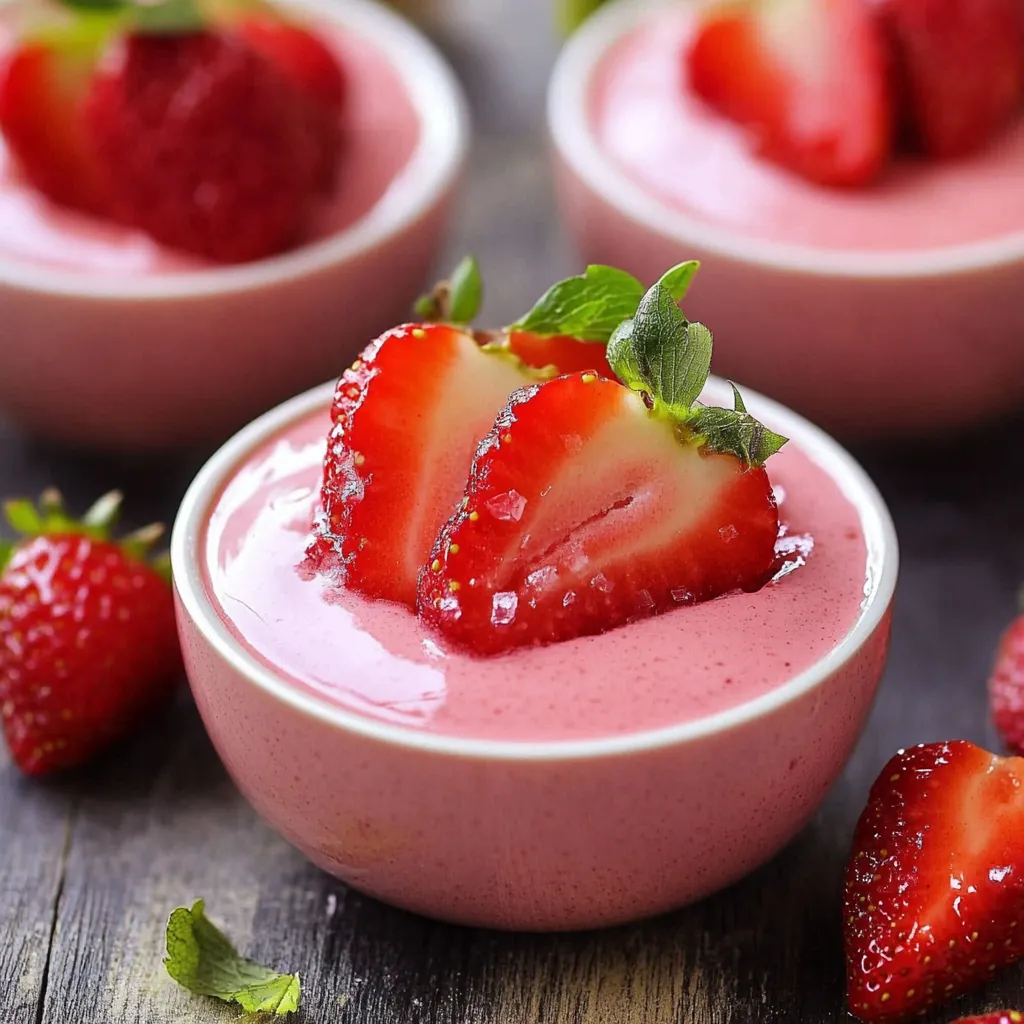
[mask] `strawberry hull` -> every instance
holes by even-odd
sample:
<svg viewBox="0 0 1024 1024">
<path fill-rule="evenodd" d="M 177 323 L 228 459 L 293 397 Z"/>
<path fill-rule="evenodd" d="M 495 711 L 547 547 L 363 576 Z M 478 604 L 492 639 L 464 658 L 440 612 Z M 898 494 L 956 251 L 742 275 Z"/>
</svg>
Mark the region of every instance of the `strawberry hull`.
<svg viewBox="0 0 1024 1024">
<path fill-rule="evenodd" d="M 452 654 L 404 608 L 367 602 L 308 576 L 301 563 L 315 496 L 331 391 L 321 388 L 266 416 L 227 446 L 200 475 L 182 508 L 173 543 L 181 636 L 194 693 L 214 743 L 241 788 L 260 812 L 315 862 L 370 894 L 427 915 L 475 925 L 552 930 L 601 926 L 670 910 L 726 885 L 770 857 L 808 820 L 847 760 L 867 715 L 884 662 L 897 557 L 891 525 L 877 494 L 846 454 L 804 422 L 756 396 L 751 405 L 794 440 L 772 463 L 784 521 L 815 534 L 814 551 L 795 537 L 791 555 L 807 554 L 806 564 L 756 594 L 733 594 L 595 636 L 487 659 Z"/>
</svg>

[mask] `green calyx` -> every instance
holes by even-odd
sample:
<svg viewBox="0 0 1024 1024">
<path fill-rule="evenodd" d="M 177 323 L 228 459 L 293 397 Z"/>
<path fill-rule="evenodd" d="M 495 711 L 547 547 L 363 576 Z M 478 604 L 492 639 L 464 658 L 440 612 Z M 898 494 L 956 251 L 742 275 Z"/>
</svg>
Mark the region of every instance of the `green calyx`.
<svg viewBox="0 0 1024 1024">
<path fill-rule="evenodd" d="M 101 542 L 112 542 L 114 528 L 119 520 L 123 499 L 121 492 L 112 491 L 99 498 L 79 520 L 68 514 L 62 495 L 55 489 L 49 489 L 42 494 L 38 503 L 25 499 L 9 500 L 3 504 L 4 519 L 17 536 L 15 540 L 0 540 L 0 571 L 2 571 L 17 548 L 26 541 L 42 536 L 66 535 L 85 536 Z M 170 562 L 166 552 L 152 557 L 154 546 L 164 534 L 164 526 L 155 523 L 143 527 L 123 537 L 116 542 L 123 552 L 133 560 L 145 563 L 170 583 Z"/>
<path fill-rule="evenodd" d="M 447 323 L 462 326 L 469 326 L 479 313 L 483 297 L 482 278 L 476 258 L 469 254 L 461 260 L 448 279 L 438 282 L 430 292 L 420 297 L 414 305 L 414 313 L 422 322 Z"/>
<path fill-rule="evenodd" d="M 206 26 L 208 19 L 204 17 L 199 0 L 155 0 L 149 3 L 138 0 L 58 0 L 67 9 L 74 12 L 77 20 L 88 24 L 92 30 L 108 38 L 116 33 L 125 32 L 148 34 L 178 34 L 200 31 Z"/>
<path fill-rule="evenodd" d="M 604 4 L 607 0 L 558 0 L 556 7 L 559 27 L 565 35 L 571 34 L 592 14 Z"/>
<path fill-rule="evenodd" d="M 703 324 L 690 322 L 682 312 L 664 277 L 644 294 L 633 316 L 623 321 L 612 334 L 607 351 L 608 362 L 621 381 L 632 390 L 642 393 L 652 412 L 675 422 L 684 439 L 699 443 L 706 451 L 734 455 L 752 467 L 758 467 L 783 447 L 787 439 L 771 431 L 748 413 L 738 389 L 733 385 L 734 409 L 706 406 L 697 401 L 709 377 L 713 343 L 712 333 Z"/>
</svg>

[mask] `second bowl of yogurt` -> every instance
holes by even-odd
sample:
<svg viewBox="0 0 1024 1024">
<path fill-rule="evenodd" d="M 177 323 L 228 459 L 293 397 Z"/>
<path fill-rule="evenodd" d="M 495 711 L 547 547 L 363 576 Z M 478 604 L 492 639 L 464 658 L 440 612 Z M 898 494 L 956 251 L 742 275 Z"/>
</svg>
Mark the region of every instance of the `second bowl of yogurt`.
<svg viewBox="0 0 1024 1024">
<path fill-rule="evenodd" d="M 208 731 L 228 770 L 257 810 L 312 861 L 362 891 L 421 914 L 469 925 L 531 930 L 592 928 L 648 916 L 697 900 L 737 879 L 770 857 L 807 822 L 842 769 L 865 722 L 885 662 L 898 551 L 891 520 L 877 491 L 851 457 L 816 427 L 773 402 L 750 394 L 750 412 L 792 440 L 770 463 L 790 572 L 764 588 L 678 609 L 594 636 L 482 658 L 450 649 L 404 606 L 366 599 L 308 571 L 305 558 L 318 501 L 333 391 L 327 385 L 294 399 L 256 421 L 219 451 L 198 476 L 180 509 L 172 544 L 181 638 L 192 688 Z M 729 389 L 713 379 L 707 393 L 720 402 Z"/>
<path fill-rule="evenodd" d="M 935 432 L 1005 411 L 1024 400 L 1024 306 L 1018 299 L 1024 276 L 1024 117 L 969 158 L 935 162 L 900 158 L 881 180 L 864 188 L 824 188 L 754 155 L 742 130 L 707 107 L 684 85 L 684 57 L 701 6 L 684 0 L 617 0 L 595 14 L 570 40 L 559 61 L 549 91 L 549 115 L 563 214 L 586 260 L 618 263 L 645 279 L 684 253 L 703 260 L 702 284 L 689 301 L 687 312 L 716 325 L 718 365 L 845 436 Z"/>
</svg>

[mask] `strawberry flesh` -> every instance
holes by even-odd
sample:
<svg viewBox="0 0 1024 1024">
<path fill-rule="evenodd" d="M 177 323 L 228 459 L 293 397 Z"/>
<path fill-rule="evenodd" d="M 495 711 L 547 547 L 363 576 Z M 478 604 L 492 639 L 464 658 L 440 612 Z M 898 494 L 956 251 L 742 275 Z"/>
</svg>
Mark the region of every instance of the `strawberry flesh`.
<svg viewBox="0 0 1024 1024">
<path fill-rule="evenodd" d="M 961 1018 L 952 1024 L 1024 1024 L 1024 1014 L 1015 1010 L 998 1010 L 967 1018 Z"/>
<path fill-rule="evenodd" d="M 749 468 L 734 455 L 706 454 L 695 441 L 681 438 L 678 425 L 649 411 L 642 396 L 613 381 L 578 373 L 516 391 L 477 451 L 461 507 L 443 527 L 419 580 L 418 609 L 423 620 L 457 645 L 481 655 L 603 632 L 634 620 L 735 590 L 760 588 L 774 573 L 779 520 L 771 485 L 763 468 Z"/>
<path fill-rule="evenodd" d="M 1017 754 L 1024 753 L 1024 616 L 1020 616 L 1007 630 L 1001 639 L 994 666 L 988 682 L 990 709 L 995 726 L 1007 748 Z"/>
<path fill-rule="evenodd" d="M 910 1019 L 991 978 L 997 969 L 1022 957 L 1024 944 L 1024 759 L 997 757 L 963 740 L 919 746 L 899 753 L 886 766 L 874 785 L 855 833 L 845 890 L 845 930 L 849 1009 L 862 1020 L 892 1024 Z"/>
<path fill-rule="evenodd" d="M 821 185 L 858 186 L 875 179 L 888 159 L 893 145 L 892 115 L 887 78 L 887 62 L 883 33 L 864 0 L 752 0 L 713 7 L 706 15 L 686 55 L 687 79 L 692 90 L 720 113 L 751 130 L 762 155 Z"/>
<path fill-rule="evenodd" d="M 148 714 L 173 691 L 179 677 L 180 659 L 170 586 L 151 567 L 127 557 L 118 545 L 79 535 L 54 535 L 34 538 L 16 550 L 0 577 L 0 721 L 13 760 L 26 774 L 37 775 L 78 765 L 143 722 Z"/>
<path fill-rule="evenodd" d="M 597 343 L 581 341 L 575 338 L 562 335 L 545 337 L 524 331 L 513 330 L 508 333 L 508 349 L 529 366 L 539 368 L 555 366 L 560 374 L 565 374 L 580 371 L 592 371 L 603 377 L 615 377 L 606 359 L 606 345 Z"/>
<path fill-rule="evenodd" d="M 376 598 L 414 605 L 417 574 L 441 526 L 458 505 L 477 442 L 484 436 L 511 392 L 532 378 L 520 362 L 501 352 L 482 349 L 470 334 L 449 325 L 409 324 L 391 330 L 369 346 L 340 379 L 336 391 L 321 494 L 322 516 L 312 554 L 325 565 L 341 569 L 346 586 Z"/>
<path fill-rule="evenodd" d="M 878 10 L 893 44 L 906 95 L 910 125 L 925 151 L 936 159 L 963 156 L 987 142 L 1020 107 L 1024 89 L 1024 45 L 1019 0 L 883 0 Z"/>
</svg>

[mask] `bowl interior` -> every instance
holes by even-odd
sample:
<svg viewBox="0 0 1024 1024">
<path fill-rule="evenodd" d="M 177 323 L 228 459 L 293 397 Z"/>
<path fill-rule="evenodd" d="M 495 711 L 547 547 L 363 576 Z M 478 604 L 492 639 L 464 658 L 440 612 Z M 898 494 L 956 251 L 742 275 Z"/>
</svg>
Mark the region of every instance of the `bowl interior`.
<svg viewBox="0 0 1024 1024">
<path fill-rule="evenodd" d="M 464 97 L 455 76 L 431 43 L 399 15 L 373 0 L 279 0 L 305 15 L 372 40 L 388 60 L 414 108 L 419 130 L 415 148 L 379 199 L 365 213 L 343 229 L 284 254 L 244 265 L 129 276 L 112 273 L 78 272 L 0 256 L 0 283 L 28 290 L 93 299 L 137 300 L 191 297 L 247 291 L 313 273 L 322 268 L 354 260 L 405 228 L 440 201 L 460 170 L 468 143 L 468 120 Z"/>
<path fill-rule="evenodd" d="M 867 549 L 867 577 L 861 612 L 848 634 L 824 657 L 782 685 L 756 698 L 703 718 L 658 729 L 602 738 L 535 742 L 468 739 L 424 732 L 358 715 L 291 682 L 258 660 L 231 634 L 215 607 L 204 578 L 205 527 L 214 503 L 239 466 L 263 443 L 311 413 L 328 408 L 334 388 L 329 383 L 295 398 L 253 422 L 215 454 L 195 479 L 181 506 L 174 528 L 171 549 L 173 572 L 183 611 L 218 658 L 259 688 L 287 704 L 334 727 L 402 746 L 461 756 L 515 759 L 576 758 L 629 753 L 687 741 L 737 726 L 768 713 L 823 683 L 852 657 L 881 624 L 890 605 L 896 581 L 898 557 L 895 530 L 883 501 L 864 471 L 835 441 L 801 417 L 766 398 L 744 391 L 750 409 L 783 433 L 831 475 L 859 515 Z M 727 396 L 728 386 L 714 378 L 708 386 L 714 398 Z"/>
<path fill-rule="evenodd" d="M 1024 260 L 1024 231 L 1006 233 L 990 240 L 935 248 L 879 251 L 828 248 L 770 241 L 688 214 L 637 184 L 604 150 L 593 133 L 589 108 L 594 72 L 610 49 L 646 14 L 657 8 L 693 0 L 614 0 L 595 13 L 569 40 L 558 59 L 548 92 L 548 122 L 556 152 L 575 177 L 613 209 L 657 235 L 678 241 L 682 249 L 693 249 L 777 271 L 790 270 L 813 276 L 875 278 L 898 278 L 969 272 Z"/>
</svg>

